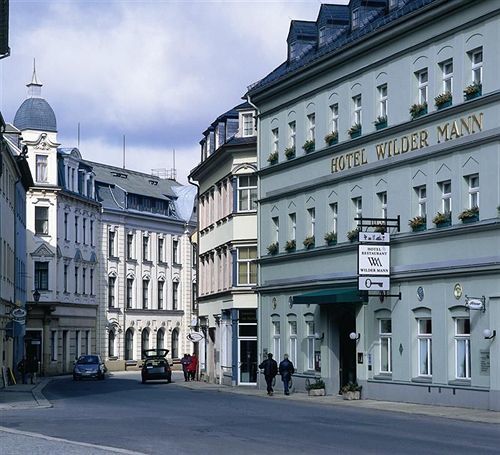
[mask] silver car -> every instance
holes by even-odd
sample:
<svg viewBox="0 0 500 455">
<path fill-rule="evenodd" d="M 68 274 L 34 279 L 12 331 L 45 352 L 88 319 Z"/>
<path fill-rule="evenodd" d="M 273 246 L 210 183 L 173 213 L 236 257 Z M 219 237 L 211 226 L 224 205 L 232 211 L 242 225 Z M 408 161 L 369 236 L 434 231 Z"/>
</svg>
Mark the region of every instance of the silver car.
<svg viewBox="0 0 500 455">
<path fill-rule="evenodd" d="M 104 363 L 99 355 L 81 355 L 76 361 L 74 365 L 73 372 L 73 380 L 78 380 L 84 378 L 95 378 L 100 380 L 104 380 L 107 369 Z"/>
</svg>

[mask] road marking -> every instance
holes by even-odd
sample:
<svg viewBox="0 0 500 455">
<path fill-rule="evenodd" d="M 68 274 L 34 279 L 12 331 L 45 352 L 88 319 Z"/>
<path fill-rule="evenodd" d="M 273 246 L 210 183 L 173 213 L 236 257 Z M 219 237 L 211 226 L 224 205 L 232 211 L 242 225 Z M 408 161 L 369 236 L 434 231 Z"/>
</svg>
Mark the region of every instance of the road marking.
<svg viewBox="0 0 500 455">
<path fill-rule="evenodd" d="M 61 442 L 75 445 L 79 446 L 104 450 L 116 453 L 126 454 L 133 455 L 146 455 L 145 453 L 139 452 L 113 447 L 82 442 L 69 440 L 63 438 L 53 437 L 41 434 L 30 432 L 18 430 L 0 426 L 0 431 L 13 434 L 22 435 L 54 442 Z"/>
</svg>

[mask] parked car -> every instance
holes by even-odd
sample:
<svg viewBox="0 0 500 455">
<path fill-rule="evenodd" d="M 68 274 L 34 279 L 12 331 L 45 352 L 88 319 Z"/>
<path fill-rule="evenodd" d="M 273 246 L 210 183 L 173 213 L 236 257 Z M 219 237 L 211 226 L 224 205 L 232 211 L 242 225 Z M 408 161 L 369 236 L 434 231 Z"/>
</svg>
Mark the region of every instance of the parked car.
<svg viewBox="0 0 500 455">
<path fill-rule="evenodd" d="M 99 355 L 81 355 L 76 361 L 74 365 L 73 372 L 73 380 L 78 380 L 82 378 L 95 378 L 100 380 L 104 380 L 107 369 L 103 361 Z"/>
<path fill-rule="evenodd" d="M 145 358 L 141 370 L 141 374 L 142 384 L 149 380 L 166 380 L 169 384 L 171 381 L 172 373 L 170 365 L 166 358 L 169 351 L 166 349 L 149 349 L 144 351 Z"/>
</svg>

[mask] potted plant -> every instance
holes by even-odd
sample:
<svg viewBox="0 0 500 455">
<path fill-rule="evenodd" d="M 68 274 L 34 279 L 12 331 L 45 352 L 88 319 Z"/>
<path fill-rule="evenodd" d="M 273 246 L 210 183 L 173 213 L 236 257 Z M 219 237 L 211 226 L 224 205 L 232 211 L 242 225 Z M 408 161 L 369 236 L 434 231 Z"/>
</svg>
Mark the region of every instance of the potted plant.
<svg viewBox="0 0 500 455">
<path fill-rule="evenodd" d="M 373 122 L 377 131 L 384 128 L 387 127 L 387 116 L 378 116 L 374 122 Z"/>
<path fill-rule="evenodd" d="M 349 382 L 348 384 L 344 385 L 341 389 L 342 395 L 344 400 L 358 400 L 361 398 L 361 394 L 362 386 L 361 386 L 354 382 Z"/>
<path fill-rule="evenodd" d="M 413 217 L 415 218 L 410 219 L 408 223 L 410 227 L 411 227 L 413 232 L 422 231 L 426 229 L 426 217 L 418 216 Z"/>
<path fill-rule="evenodd" d="M 291 147 L 287 147 L 284 151 L 285 157 L 289 160 L 293 158 L 295 158 L 296 150 L 295 151 L 295 146 L 289 146 Z"/>
<path fill-rule="evenodd" d="M 357 228 L 351 230 L 347 232 L 347 235 L 346 235 L 349 241 L 352 242 L 356 241 L 359 237 L 359 235 L 358 235 L 361 230 L 358 226 Z"/>
<path fill-rule="evenodd" d="M 278 158 L 279 156 L 277 151 L 270 153 L 267 159 L 268 162 L 272 165 L 276 164 L 278 162 Z"/>
<path fill-rule="evenodd" d="M 324 239 L 328 245 L 335 245 L 337 242 L 337 236 L 336 232 L 332 231 L 331 232 L 327 232 L 324 237 Z"/>
<path fill-rule="evenodd" d="M 310 236 L 309 236 L 304 239 L 303 244 L 307 250 L 308 249 L 313 248 L 315 245 L 315 239 L 314 235 Z"/>
<path fill-rule="evenodd" d="M 310 383 L 310 381 L 306 379 L 306 390 L 308 391 L 308 395 L 311 396 L 325 396 L 326 394 L 325 385 L 324 381 L 320 378 L 316 378 L 314 383 Z"/>
<path fill-rule="evenodd" d="M 386 225 L 384 224 L 377 224 L 374 226 L 374 230 L 375 232 L 384 234 L 386 231 Z"/>
<path fill-rule="evenodd" d="M 475 82 L 472 83 L 465 88 L 463 92 L 464 94 L 464 100 L 469 100 L 478 97 L 482 95 L 482 84 Z"/>
<path fill-rule="evenodd" d="M 428 110 L 428 106 L 426 102 L 420 104 L 416 103 L 411 106 L 409 110 L 412 119 L 415 119 L 423 115 L 427 114 Z"/>
<path fill-rule="evenodd" d="M 315 140 L 311 139 L 313 140 L 307 140 L 304 144 L 302 148 L 307 153 L 313 152 L 315 149 Z"/>
<path fill-rule="evenodd" d="M 336 131 L 330 133 L 325 136 L 325 142 L 330 146 L 336 144 L 338 141 L 338 132 Z"/>
<path fill-rule="evenodd" d="M 439 109 L 445 108 L 451 106 L 452 104 L 452 95 L 450 92 L 446 92 L 439 95 L 434 98 L 435 102 L 435 106 Z"/>
<path fill-rule="evenodd" d="M 279 246 L 278 242 L 272 242 L 267 248 L 268 254 L 273 255 L 277 254 L 279 250 Z"/>
<path fill-rule="evenodd" d="M 475 206 L 474 206 L 461 212 L 458 216 L 458 219 L 462 221 L 464 223 L 468 223 L 475 222 L 479 220 L 479 207 Z"/>
<path fill-rule="evenodd" d="M 450 212 L 446 213 L 442 213 L 438 212 L 432 221 L 438 228 L 441 227 L 446 227 L 451 225 L 451 214 Z"/>
<path fill-rule="evenodd" d="M 288 240 L 285 245 L 285 249 L 287 252 L 291 252 L 295 251 L 296 247 L 296 242 L 293 238 L 292 240 Z"/>
<path fill-rule="evenodd" d="M 360 136 L 362 131 L 362 127 L 360 123 L 354 123 L 348 131 L 348 133 L 351 138 L 352 139 Z"/>
</svg>

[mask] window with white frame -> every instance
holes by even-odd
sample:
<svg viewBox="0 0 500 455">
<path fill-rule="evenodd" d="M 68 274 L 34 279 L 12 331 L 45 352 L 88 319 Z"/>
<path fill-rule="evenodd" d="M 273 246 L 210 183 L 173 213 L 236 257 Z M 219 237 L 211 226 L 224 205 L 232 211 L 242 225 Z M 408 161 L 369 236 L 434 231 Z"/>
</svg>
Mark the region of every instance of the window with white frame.
<svg viewBox="0 0 500 455">
<path fill-rule="evenodd" d="M 68 240 L 68 213 L 64 213 L 64 240 Z"/>
<path fill-rule="evenodd" d="M 273 242 L 278 242 L 279 240 L 279 217 L 273 217 L 272 220 L 273 238 Z"/>
<path fill-rule="evenodd" d="M 126 283 L 126 307 L 127 309 L 131 309 L 133 304 L 133 282 L 134 282 L 133 278 L 127 278 Z"/>
<path fill-rule="evenodd" d="M 252 285 L 256 284 L 257 280 L 257 266 L 256 262 L 257 256 L 257 246 L 250 246 L 248 247 L 241 247 L 237 248 L 237 258 L 238 280 L 238 285 Z"/>
<path fill-rule="evenodd" d="M 142 240 L 142 257 L 143 261 L 148 261 L 149 259 L 149 235 L 145 234 L 147 235 L 143 235 Z"/>
<path fill-rule="evenodd" d="M 272 348 L 275 359 L 280 359 L 281 357 L 280 334 L 280 321 L 272 321 L 272 334 L 273 346 Z"/>
<path fill-rule="evenodd" d="M 481 47 L 469 53 L 471 61 L 472 77 L 472 82 L 478 84 L 482 84 L 483 74 L 483 52 Z"/>
<path fill-rule="evenodd" d="M 78 243 L 79 241 L 79 216 L 76 216 L 75 214 L 74 221 L 74 226 L 75 234 L 74 239 L 75 237 L 75 242 Z"/>
<path fill-rule="evenodd" d="M 128 233 L 127 236 L 127 245 L 126 249 L 127 259 L 133 259 L 133 246 L 134 234 L 132 233 Z"/>
<path fill-rule="evenodd" d="M 290 213 L 289 216 L 289 239 L 292 240 L 296 240 L 296 213 Z"/>
<path fill-rule="evenodd" d="M 439 184 L 441 192 L 441 208 L 443 213 L 446 214 L 450 214 L 452 209 L 451 198 L 451 181 L 444 181 Z"/>
<path fill-rule="evenodd" d="M 40 235 L 48 235 L 49 231 L 48 226 L 49 228 L 49 208 L 45 207 L 35 206 L 35 234 Z"/>
<path fill-rule="evenodd" d="M 288 145 L 289 147 L 294 148 L 296 147 L 296 122 L 294 121 L 288 123 L 289 138 Z"/>
<path fill-rule="evenodd" d="M 414 188 L 417 197 L 418 209 L 418 216 L 425 218 L 426 218 L 427 214 L 426 207 L 427 203 L 426 188 L 425 184 Z"/>
<path fill-rule="evenodd" d="M 90 220 L 90 231 L 89 235 L 90 239 L 90 245 L 93 246 L 94 246 L 94 221 L 92 220 Z"/>
<path fill-rule="evenodd" d="M 380 373 L 392 373 L 392 319 L 380 319 L 379 322 L 380 355 Z"/>
<path fill-rule="evenodd" d="M 309 234 L 310 236 L 314 236 L 315 234 L 315 226 L 316 222 L 315 217 L 315 208 L 311 208 L 307 210 L 308 214 L 309 228 Z"/>
<path fill-rule="evenodd" d="M 172 310 L 178 310 L 179 302 L 179 282 L 175 281 L 172 284 Z"/>
<path fill-rule="evenodd" d="M 48 176 L 48 157 L 45 155 L 36 155 L 36 181 L 42 183 L 47 182 Z"/>
<path fill-rule="evenodd" d="M 78 283 L 79 285 L 79 267 L 75 265 L 74 270 L 74 293 L 77 294 L 78 294 L 79 288 Z M 114 295 L 113 293 L 113 297 L 114 299 Z"/>
<path fill-rule="evenodd" d="M 108 257 L 115 257 L 115 241 L 116 233 L 113 231 L 109 231 L 108 236 Z"/>
<path fill-rule="evenodd" d="M 455 318 L 455 347 L 456 369 L 456 379 L 471 379 L 471 362 L 470 339 L 470 318 Z"/>
<path fill-rule="evenodd" d="M 254 119 L 253 114 L 249 113 L 244 113 L 246 114 L 242 114 L 243 132 L 243 137 L 253 136 L 254 134 Z"/>
<path fill-rule="evenodd" d="M 479 207 L 479 174 L 475 174 L 467 177 L 468 189 L 469 208 Z"/>
<path fill-rule="evenodd" d="M 379 202 L 380 212 L 381 217 L 383 218 L 387 218 L 387 192 L 385 191 L 377 194 Z"/>
<path fill-rule="evenodd" d="M 257 175 L 249 175 L 247 176 L 238 176 L 238 212 L 255 211 L 257 208 Z"/>
<path fill-rule="evenodd" d="M 416 75 L 418 86 L 418 103 L 421 104 L 427 103 L 428 99 L 428 69 L 426 68 L 417 72 Z"/>
<path fill-rule="evenodd" d="M 352 98 L 353 104 L 353 123 L 361 125 L 362 123 L 362 100 L 361 95 L 357 95 Z"/>
<path fill-rule="evenodd" d="M 164 281 L 160 280 L 159 280 L 157 284 L 158 300 L 158 309 L 163 309 L 164 303 Z"/>
<path fill-rule="evenodd" d="M 172 261 L 174 264 L 178 264 L 180 263 L 179 258 L 179 242 L 177 239 L 173 239 L 172 244 Z"/>
<path fill-rule="evenodd" d="M 443 93 L 452 93 L 453 89 L 453 61 L 450 59 L 440 64 L 442 75 L 442 87 Z"/>
<path fill-rule="evenodd" d="M 428 318 L 417 320 L 418 329 L 417 332 L 418 354 L 418 376 L 432 376 L 432 320 Z"/>
<path fill-rule="evenodd" d="M 306 355 L 306 364 L 308 370 L 314 370 L 315 365 L 314 364 L 314 354 L 315 332 L 314 321 L 306 321 L 306 338 L 307 342 Z"/>
<path fill-rule="evenodd" d="M 86 231 L 86 221 L 87 221 L 85 217 L 83 217 L 82 222 L 82 240 L 84 245 L 86 245 L 87 240 Z"/>
<path fill-rule="evenodd" d="M 331 132 L 337 132 L 338 134 L 339 126 L 339 114 L 338 105 L 337 103 L 330 106 L 331 124 Z"/>
<path fill-rule="evenodd" d="M 115 286 L 116 278 L 111 276 L 109 277 L 108 278 L 108 304 L 109 308 L 114 308 L 115 306 Z"/>
<path fill-rule="evenodd" d="M 94 269 L 91 268 L 90 271 L 90 295 L 93 296 L 94 294 Z"/>
<path fill-rule="evenodd" d="M 357 9 L 353 9 L 351 19 L 351 25 L 352 29 L 356 29 L 359 25 L 360 19 L 360 13 L 359 8 L 355 8 Z"/>
<path fill-rule="evenodd" d="M 313 141 L 315 140 L 315 112 L 311 114 L 307 115 L 307 122 L 308 126 L 307 137 L 308 140 Z"/>
<path fill-rule="evenodd" d="M 164 261 L 164 239 L 160 237 L 158 237 L 158 257 L 157 259 L 159 263 L 165 262 Z"/>
<path fill-rule="evenodd" d="M 63 273 L 63 280 L 64 292 L 67 293 L 68 291 L 68 267 L 70 267 L 66 264 L 64 264 Z"/>
<path fill-rule="evenodd" d="M 297 321 L 290 321 L 288 322 L 289 328 L 289 358 L 291 362 L 295 365 L 297 364 Z"/>
<path fill-rule="evenodd" d="M 357 197 L 352 199 L 353 206 L 354 210 L 354 218 L 358 218 L 362 217 L 362 199 L 361 197 Z M 354 225 L 357 226 L 357 221 L 353 220 Z"/>
<path fill-rule="evenodd" d="M 388 93 L 387 84 L 384 84 L 378 87 L 377 88 L 378 92 L 379 104 L 379 116 L 384 118 L 387 117 L 388 107 Z"/>
<path fill-rule="evenodd" d="M 272 152 L 278 152 L 279 150 L 279 129 L 277 128 L 275 128 L 271 130 L 272 136 Z"/>
<path fill-rule="evenodd" d="M 331 232 L 337 234 L 338 226 L 338 203 L 334 203 L 330 204 L 330 214 L 331 220 L 330 224 Z"/>
<path fill-rule="evenodd" d="M 86 267 L 82 267 L 82 294 L 85 295 L 86 293 L 86 271 L 87 271 Z"/>
<path fill-rule="evenodd" d="M 144 309 L 148 309 L 149 305 L 149 279 L 143 279 L 142 284 L 142 308 Z"/>
</svg>

